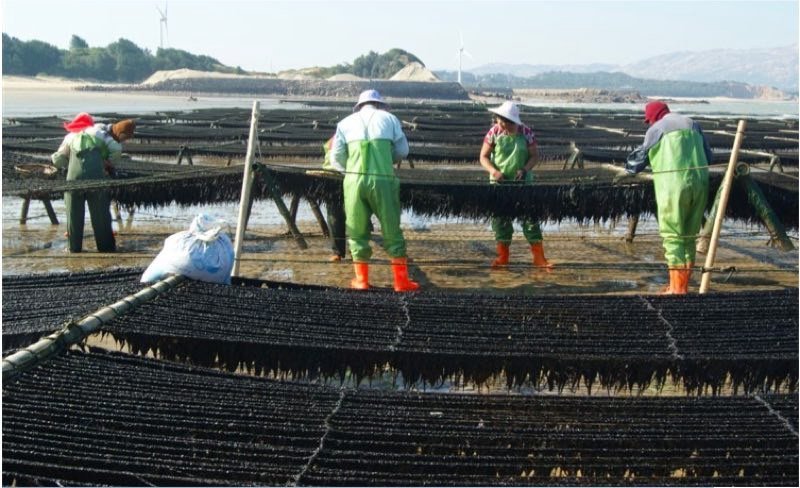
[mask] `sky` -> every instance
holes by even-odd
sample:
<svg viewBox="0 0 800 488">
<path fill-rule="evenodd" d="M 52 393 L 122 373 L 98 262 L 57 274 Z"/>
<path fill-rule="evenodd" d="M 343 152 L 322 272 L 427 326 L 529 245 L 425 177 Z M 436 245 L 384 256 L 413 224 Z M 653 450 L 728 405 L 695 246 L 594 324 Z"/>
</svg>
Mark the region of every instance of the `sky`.
<svg viewBox="0 0 800 488">
<path fill-rule="evenodd" d="M 252 71 L 267 72 L 348 63 L 372 50 L 379 53 L 398 47 L 413 53 L 432 70 L 457 70 L 461 38 L 467 54 L 462 59 L 464 71 L 490 63 L 531 64 L 582 64 L 597 63 L 622 65 L 670 52 L 781 47 L 798 43 L 798 0 L 774 1 L 647 1 L 578 1 L 574 0 L 552 1 L 405 1 L 373 0 L 369 1 L 163 0 L 1 0 L 2 32 L 25 41 L 37 39 L 67 50 L 72 34 L 82 37 L 91 46 L 104 47 L 122 37 L 154 53 L 160 44 L 161 10 L 167 10 L 165 46 L 214 57 L 222 63 Z"/>
</svg>

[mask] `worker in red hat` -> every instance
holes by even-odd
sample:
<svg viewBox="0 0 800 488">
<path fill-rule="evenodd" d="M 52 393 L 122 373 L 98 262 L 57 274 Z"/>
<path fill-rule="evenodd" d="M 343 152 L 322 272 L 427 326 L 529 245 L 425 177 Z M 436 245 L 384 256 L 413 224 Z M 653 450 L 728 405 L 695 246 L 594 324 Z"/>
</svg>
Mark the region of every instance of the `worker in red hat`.
<svg viewBox="0 0 800 488">
<path fill-rule="evenodd" d="M 645 123 L 649 125 L 643 144 L 628 156 L 625 170 L 630 174 L 639 173 L 649 165 L 652 169 L 657 205 L 659 232 L 662 237 L 669 274 L 669 285 L 661 292 L 665 294 L 686 294 L 695 260 L 696 237 L 700 230 L 708 196 L 708 164 L 712 161 L 713 153 L 699 125 L 689 117 L 672 113 L 666 103 L 654 100 L 645 106 Z"/>
<path fill-rule="evenodd" d="M 71 121 L 63 124 L 68 132 L 57 151 L 50 157 L 55 165 L 60 168 L 67 168 L 67 181 L 88 180 L 97 180 L 109 178 L 115 163 L 122 157 L 122 143 L 134 136 L 135 122 L 130 119 L 107 125 L 94 123 L 93 117 L 86 113 L 80 113 Z M 112 229 L 109 192 L 101 190 L 91 191 L 67 191 L 64 196 L 67 218 L 69 252 L 82 252 L 84 226 L 85 206 L 88 206 L 98 252 L 115 252 L 116 244 Z"/>
</svg>

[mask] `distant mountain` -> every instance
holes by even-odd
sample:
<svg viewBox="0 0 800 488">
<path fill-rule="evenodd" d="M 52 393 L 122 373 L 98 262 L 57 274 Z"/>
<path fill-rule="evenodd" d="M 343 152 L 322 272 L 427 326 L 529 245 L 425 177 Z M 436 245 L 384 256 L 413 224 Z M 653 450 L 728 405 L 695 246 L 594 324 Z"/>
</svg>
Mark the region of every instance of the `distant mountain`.
<svg viewBox="0 0 800 488">
<path fill-rule="evenodd" d="M 732 81 L 750 84 L 771 86 L 793 94 L 798 94 L 798 44 L 774 48 L 752 49 L 721 49 L 691 52 L 677 52 L 656 56 L 623 66 L 597 63 L 581 65 L 542 65 L 493 63 L 480 66 L 468 71 L 480 77 L 490 74 L 500 74 L 521 77 L 531 77 L 547 72 L 565 72 L 580 73 L 603 72 L 622 72 L 638 78 L 644 78 L 654 80 L 674 80 L 704 82 L 715 82 Z"/>
<path fill-rule="evenodd" d="M 618 66 L 610 64 L 595 63 L 582 65 L 557 65 L 535 64 L 537 65 L 525 64 L 491 63 L 469 70 L 469 72 L 477 75 L 498 74 L 509 74 L 520 77 L 531 77 L 545 72 L 562 71 L 566 71 L 576 73 L 585 73 L 605 71 L 619 71 Z"/>
<path fill-rule="evenodd" d="M 755 85 L 763 85 L 772 86 L 788 92 L 798 93 L 798 44 L 789 46 L 764 49 L 720 49 L 696 52 L 677 52 L 653 57 L 618 68 L 621 71 L 639 77 L 655 79 L 669 79 L 710 82 L 721 81 L 737 81 Z"/>
</svg>

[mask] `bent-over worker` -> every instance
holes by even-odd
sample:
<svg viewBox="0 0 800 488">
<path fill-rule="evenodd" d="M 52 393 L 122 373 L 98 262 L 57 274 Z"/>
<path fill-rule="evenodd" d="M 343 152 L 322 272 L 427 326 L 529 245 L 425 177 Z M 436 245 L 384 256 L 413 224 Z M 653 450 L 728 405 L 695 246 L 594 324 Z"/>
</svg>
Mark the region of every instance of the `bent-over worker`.
<svg viewBox="0 0 800 488">
<path fill-rule="evenodd" d="M 625 170 L 630 174 L 640 173 L 649 164 L 652 168 L 657 207 L 659 231 L 662 238 L 669 275 L 669 285 L 663 290 L 662 294 L 687 294 L 696 253 L 696 237 L 701 228 L 703 216 L 708 197 L 708 164 L 712 161 L 713 153 L 699 125 L 689 117 L 670 112 L 668 105 L 660 101 L 648 102 L 645 108 L 645 123 L 649 125 L 643 144 L 628 156 Z"/>
<path fill-rule="evenodd" d="M 99 124 L 95 125 L 91 116 L 86 113 L 82 113 L 63 126 L 68 132 L 57 151 L 50 158 L 58 168 L 67 168 L 66 181 L 107 179 L 122 155 L 121 143 L 131 138 L 135 129 L 135 121 L 128 119 L 106 126 Z M 116 252 L 116 245 L 111 224 L 110 195 L 107 190 L 82 191 L 66 191 L 64 197 L 67 216 L 69 251 L 75 253 L 82 252 L 85 206 L 87 203 L 98 252 Z"/>
</svg>

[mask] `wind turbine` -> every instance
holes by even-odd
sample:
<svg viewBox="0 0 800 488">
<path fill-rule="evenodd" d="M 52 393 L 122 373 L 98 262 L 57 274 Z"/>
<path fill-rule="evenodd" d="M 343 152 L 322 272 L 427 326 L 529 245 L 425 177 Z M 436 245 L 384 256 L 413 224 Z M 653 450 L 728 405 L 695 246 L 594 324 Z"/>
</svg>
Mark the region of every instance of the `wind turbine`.
<svg viewBox="0 0 800 488">
<path fill-rule="evenodd" d="M 163 49 L 164 47 L 164 38 L 166 33 L 168 43 L 168 31 L 167 18 L 168 2 L 165 2 L 165 7 L 163 11 L 157 6 L 156 7 L 160 15 L 160 48 Z"/>
<path fill-rule="evenodd" d="M 464 46 L 463 37 L 463 33 L 459 31 L 460 41 L 460 46 L 457 51 L 458 63 L 458 71 L 457 80 L 460 85 L 462 82 L 462 55 L 466 55 L 471 58 L 474 58 L 469 52 L 465 50 Z"/>
</svg>

